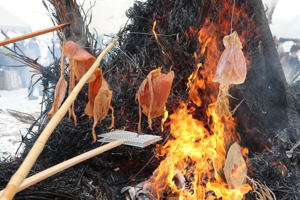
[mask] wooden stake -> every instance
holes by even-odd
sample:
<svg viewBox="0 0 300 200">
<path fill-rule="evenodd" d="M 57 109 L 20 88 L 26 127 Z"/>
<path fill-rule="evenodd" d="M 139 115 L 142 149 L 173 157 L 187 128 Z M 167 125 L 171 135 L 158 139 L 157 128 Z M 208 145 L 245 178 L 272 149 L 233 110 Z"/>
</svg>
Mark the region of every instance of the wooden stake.
<svg viewBox="0 0 300 200">
<path fill-rule="evenodd" d="M 119 38 L 117 37 L 103 50 L 89 70 L 85 73 L 61 107 L 55 114 L 51 119 L 47 125 L 34 144 L 32 148 L 28 154 L 19 168 L 11 178 L 7 185 L 3 194 L 0 200 L 11 200 L 15 195 L 20 185 L 27 176 L 33 165 L 42 151 L 48 139 L 56 127 L 65 115 L 69 108 L 75 100 L 78 94 L 84 85 L 98 67 L 100 63 L 103 58 L 110 50 L 116 43 Z"/>
<path fill-rule="evenodd" d="M 112 142 L 99 147 L 82 154 L 65 161 L 49 168 L 38 173 L 28 178 L 26 178 L 16 191 L 19 192 L 43 180 L 60 172 L 77 164 L 93 157 L 111 149 L 120 145 L 124 143 L 125 142 L 121 140 L 117 140 L 117 141 Z M 0 190 L 0 197 L 4 191 L 3 189 L 1 192 Z"/>
<path fill-rule="evenodd" d="M 65 23 L 63 24 L 49 28 L 48 28 L 41 30 L 30 33 L 23 35 L 8 39 L 0 42 L 0 46 L 3 46 L 8 44 L 13 43 L 30 38 L 47 33 L 52 32 L 56 30 L 62 29 L 63 28 L 67 26 L 68 25 L 70 25 L 67 23 Z"/>
</svg>

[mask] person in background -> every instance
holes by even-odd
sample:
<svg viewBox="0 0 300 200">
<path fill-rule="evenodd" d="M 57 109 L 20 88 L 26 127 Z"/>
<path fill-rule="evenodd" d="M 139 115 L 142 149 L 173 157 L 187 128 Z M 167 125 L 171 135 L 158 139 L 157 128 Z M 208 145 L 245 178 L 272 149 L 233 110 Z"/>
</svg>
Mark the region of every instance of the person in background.
<svg viewBox="0 0 300 200">
<path fill-rule="evenodd" d="M 300 62 L 298 58 L 298 54 L 300 51 L 300 46 L 298 45 L 293 45 L 290 50 L 290 55 L 288 60 L 288 64 L 291 66 L 294 71 L 299 71 L 300 69 Z"/>
<path fill-rule="evenodd" d="M 28 88 L 29 86 L 29 84 L 26 79 L 26 70 L 27 66 L 25 65 L 21 67 L 19 67 L 16 69 L 20 72 L 19 73 L 21 80 L 22 88 Z M 16 43 L 18 47 L 22 50 L 26 49 L 25 48 L 24 43 L 24 41 L 21 41 Z M 19 62 L 18 64 L 20 64 Z"/>
<path fill-rule="evenodd" d="M 25 55 L 32 59 L 37 60 L 40 58 L 40 49 L 38 44 L 36 40 L 36 38 L 31 38 L 25 47 L 25 52 L 24 50 Z M 31 68 L 29 67 L 27 67 L 26 74 L 26 80 L 28 83 L 28 99 L 30 100 L 34 100 L 38 98 L 39 97 L 34 96 L 33 93 L 36 86 L 38 86 L 39 83 L 35 83 L 37 79 L 37 75 L 31 72 Z M 30 84 L 31 81 L 31 86 Z"/>
<path fill-rule="evenodd" d="M 299 58 L 300 46 L 298 45 L 294 45 L 291 47 L 289 59 L 288 61 L 290 66 L 291 67 L 293 72 L 294 72 L 292 76 L 292 82 L 290 83 L 293 83 L 298 79 L 300 70 L 300 63 Z"/>
<path fill-rule="evenodd" d="M 300 46 L 295 44 L 291 46 L 289 55 L 287 56 L 283 56 L 281 60 L 282 65 L 285 73 L 286 79 L 289 84 L 292 84 L 300 70 L 300 62 L 298 58 L 298 55 L 300 51 Z"/>
</svg>

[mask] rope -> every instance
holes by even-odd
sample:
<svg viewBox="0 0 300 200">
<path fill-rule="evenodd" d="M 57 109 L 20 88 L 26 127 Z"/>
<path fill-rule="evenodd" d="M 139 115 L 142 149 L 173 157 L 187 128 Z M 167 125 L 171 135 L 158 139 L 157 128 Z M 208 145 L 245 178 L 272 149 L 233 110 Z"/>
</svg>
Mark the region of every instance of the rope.
<svg viewBox="0 0 300 200">
<path fill-rule="evenodd" d="M 232 12 L 231 21 L 231 27 L 230 31 L 231 35 L 233 31 L 233 26 L 234 14 L 234 10 L 236 2 L 236 0 L 233 0 Z"/>
</svg>

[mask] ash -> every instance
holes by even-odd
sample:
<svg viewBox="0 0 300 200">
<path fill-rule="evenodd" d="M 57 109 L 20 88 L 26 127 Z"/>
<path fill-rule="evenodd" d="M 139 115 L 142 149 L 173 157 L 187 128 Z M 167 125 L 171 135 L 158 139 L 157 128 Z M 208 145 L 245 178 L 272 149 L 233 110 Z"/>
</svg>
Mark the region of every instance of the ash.
<svg viewBox="0 0 300 200">
<path fill-rule="evenodd" d="M 300 161 L 300 148 L 299 144 L 300 140 L 293 142 L 293 140 L 288 137 L 287 129 L 277 134 L 277 136 L 269 141 L 271 145 L 272 143 L 271 149 L 258 153 L 253 154 L 250 158 L 250 164 L 249 169 L 253 172 L 249 175 L 253 178 L 267 185 L 275 194 L 277 199 L 282 200 L 296 200 L 300 199 L 300 171 L 299 167 Z M 282 163 L 278 165 L 279 161 Z"/>
</svg>

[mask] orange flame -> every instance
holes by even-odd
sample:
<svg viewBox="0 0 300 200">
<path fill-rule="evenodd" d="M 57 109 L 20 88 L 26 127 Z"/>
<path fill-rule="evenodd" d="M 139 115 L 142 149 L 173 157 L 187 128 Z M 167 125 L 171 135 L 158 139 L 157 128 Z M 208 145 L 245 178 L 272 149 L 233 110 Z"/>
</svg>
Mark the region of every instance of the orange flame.
<svg viewBox="0 0 300 200">
<path fill-rule="evenodd" d="M 251 188 L 247 185 L 244 185 L 240 188 L 234 189 L 230 189 L 219 173 L 222 169 L 225 161 L 226 153 L 226 147 L 224 135 L 225 127 L 221 118 L 217 115 L 215 107 L 213 104 L 208 107 L 208 115 L 212 118 L 210 130 L 206 129 L 204 123 L 193 118 L 192 114 L 185 104 L 182 104 L 180 108 L 175 113 L 170 116 L 172 139 L 169 139 L 162 149 L 161 151 L 161 155 L 166 157 L 160 164 L 159 168 L 155 171 L 154 175 L 150 181 L 152 186 L 152 192 L 158 197 L 162 197 L 165 191 L 169 190 L 181 197 L 178 199 L 214 199 L 214 197 L 225 199 L 242 199 L 244 194 L 248 192 Z M 177 173 L 181 173 L 190 184 L 188 187 L 179 190 L 173 180 Z M 212 190 L 213 192 L 211 198 L 206 197 Z"/>
<path fill-rule="evenodd" d="M 251 188 L 247 183 L 238 188 L 230 188 L 223 177 L 223 169 L 226 158 L 226 149 L 231 142 L 240 140 L 236 130 L 236 123 L 234 118 L 230 116 L 219 116 L 216 110 L 216 103 L 219 84 L 212 82 L 214 75 L 218 60 L 221 54 L 220 45 L 224 36 L 230 32 L 230 20 L 232 5 L 226 1 L 222 1 L 224 5 L 220 10 L 218 16 L 218 23 L 212 22 L 207 18 L 204 23 L 200 31 L 191 27 L 187 36 L 198 33 L 198 40 L 201 47 L 195 54 L 195 60 L 205 57 L 204 63 L 197 63 L 194 73 L 189 76 L 187 85 L 189 94 L 189 101 L 201 109 L 202 113 L 195 113 L 195 107 L 191 107 L 186 103 L 182 102 L 175 112 L 170 115 L 170 126 L 171 137 L 161 149 L 159 156 L 164 158 L 150 179 L 148 184 L 152 189 L 152 193 L 158 199 L 163 199 L 166 197 L 174 197 L 181 200 L 199 200 L 206 199 L 241 200 L 245 194 L 249 192 Z M 235 9 L 236 14 L 234 24 L 237 23 L 237 18 L 241 17 L 252 23 L 243 10 Z M 242 43 L 244 44 L 245 33 L 238 30 Z M 201 121 L 195 117 L 199 115 L 204 116 L 205 120 Z M 158 40 L 155 31 L 156 22 L 154 22 L 153 30 L 156 40 Z M 244 156 L 249 152 L 243 147 L 242 152 Z M 203 91 L 200 96 L 198 90 Z M 238 166 L 244 168 L 247 166 Z M 243 170 L 239 168 L 236 170 Z"/>
</svg>

